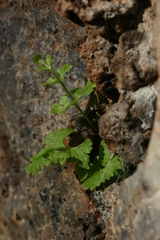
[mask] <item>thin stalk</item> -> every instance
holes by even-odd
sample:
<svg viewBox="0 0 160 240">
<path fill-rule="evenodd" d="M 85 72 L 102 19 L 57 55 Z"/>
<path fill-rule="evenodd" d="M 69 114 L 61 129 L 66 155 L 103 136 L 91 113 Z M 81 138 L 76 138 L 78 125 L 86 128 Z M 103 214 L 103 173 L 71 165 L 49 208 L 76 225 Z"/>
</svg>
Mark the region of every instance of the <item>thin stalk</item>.
<svg viewBox="0 0 160 240">
<path fill-rule="evenodd" d="M 97 133 L 97 131 L 93 124 L 87 116 L 79 106 L 70 92 L 62 81 L 56 73 L 51 69 L 50 70 L 55 77 L 56 77 L 58 81 L 61 85 L 66 93 L 72 101 L 74 105 L 81 114 L 86 120 L 89 124 L 94 132 Z"/>
<path fill-rule="evenodd" d="M 82 115 L 86 120 L 89 124 L 94 132 L 97 133 L 97 131 L 93 124 L 87 116 L 82 110 L 76 102 L 75 106 Z"/>
<path fill-rule="evenodd" d="M 49 69 L 48 70 L 54 75 L 55 79 L 56 77 L 59 82 L 60 84 L 61 80 L 54 70 L 51 68 Z"/>
<path fill-rule="evenodd" d="M 79 106 L 76 102 L 74 98 L 67 88 L 61 80 L 60 83 L 64 90 L 72 101 L 74 105 L 81 114 L 86 120 L 89 124 L 94 132 L 97 133 L 97 130 L 96 129 L 90 120 L 87 116 Z"/>
</svg>

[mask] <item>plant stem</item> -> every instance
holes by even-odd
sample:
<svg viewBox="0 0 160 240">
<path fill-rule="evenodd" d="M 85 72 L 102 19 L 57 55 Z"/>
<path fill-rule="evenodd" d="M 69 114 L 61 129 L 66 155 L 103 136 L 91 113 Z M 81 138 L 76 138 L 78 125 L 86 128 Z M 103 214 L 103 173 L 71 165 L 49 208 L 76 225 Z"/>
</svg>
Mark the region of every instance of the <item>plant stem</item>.
<svg viewBox="0 0 160 240">
<path fill-rule="evenodd" d="M 78 110 L 81 114 L 86 120 L 89 124 L 94 132 L 97 133 L 97 130 L 96 129 L 90 120 L 87 116 L 79 106 L 72 95 L 62 81 L 60 81 L 60 83 L 64 90 L 72 101 L 74 105 Z"/>
<path fill-rule="evenodd" d="M 97 131 L 93 124 L 87 116 L 82 110 L 77 103 L 76 105 L 75 103 L 75 106 L 82 115 L 86 120 L 89 124 L 94 132 L 97 133 Z"/>
<path fill-rule="evenodd" d="M 63 82 L 59 77 L 53 70 L 54 69 L 50 69 L 51 73 L 56 77 L 58 81 L 61 85 L 66 93 L 72 101 L 72 102 L 74 105 L 78 110 L 81 114 L 86 120 L 87 121 L 94 132 L 97 133 L 97 131 L 93 124 L 87 116 L 79 106 L 72 95 Z"/>
</svg>

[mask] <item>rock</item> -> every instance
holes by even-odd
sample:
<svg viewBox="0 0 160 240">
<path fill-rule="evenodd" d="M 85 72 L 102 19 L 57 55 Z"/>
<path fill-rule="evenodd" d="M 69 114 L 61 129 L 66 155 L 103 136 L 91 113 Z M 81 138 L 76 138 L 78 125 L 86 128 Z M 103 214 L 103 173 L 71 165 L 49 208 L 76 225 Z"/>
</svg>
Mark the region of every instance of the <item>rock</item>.
<svg viewBox="0 0 160 240">
<path fill-rule="evenodd" d="M 75 129 L 77 125 L 73 123 L 77 116 L 77 110 L 71 109 L 61 117 L 51 115 L 50 109 L 53 103 L 57 101 L 63 93 L 60 88 L 44 88 L 40 86 L 41 82 L 47 80 L 50 74 L 37 72 L 31 62 L 34 54 L 40 53 L 44 59 L 46 53 L 51 53 L 53 58 L 52 63 L 55 69 L 67 62 L 73 64 L 73 69 L 64 80 L 69 88 L 83 86 L 88 75 L 96 84 L 98 92 L 96 97 L 82 101 L 81 105 L 84 110 L 92 105 L 96 113 L 97 108 L 96 104 L 104 104 L 106 111 L 103 115 L 101 110 L 99 117 L 99 132 L 111 151 L 118 153 L 127 161 L 136 164 L 144 159 L 151 133 L 158 87 L 157 82 L 156 42 L 154 33 L 155 1 L 144 0 L 102 1 L 70 1 L 62 0 L 49 2 L 44 0 L 30 2 L 13 0 L 9 1 L 1 0 L 0 5 L 1 12 L 0 19 L 0 76 L 1 81 L 0 96 L 0 204 L 1 211 L 0 222 L 0 239 L 4 240 L 31 239 L 55 240 L 66 239 L 104 239 L 106 234 L 106 239 L 158 239 L 160 235 L 159 230 L 159 172 L 159 126 L 159 117 L 157 121 L 150 150 L 144 164 L 140 163 L 135 174 L 124 181 L 119 185 L 115 184 L 106 189 L 103 194 L 103 204 L 97 196 L 89 191 L 84 192 L 74 172 L 74 166 L 54 166 L 46 167 L 35 177 L 28 176 L 25 172 L 25 166 L 29 164 L 29 158 L 36 153 L 43 146 L 45 138 L 49 131 L 58 129 L 66 126 L 70 123 Z M 86 131 L 86 126 L 82 125 L 83 136 L 91 136 Z M 61 18 L 55 11 L 55 7 L 61 16 L 67 17 L 75 23 Z M 101 93 L 104 97 L 102 102 L 99 97 Z M 92 117 L 93 111 L 89 111 Z"/>
<path fill-rule="evenodd" d="M 141 88 L 135 92 L 129 92 L 126 99 L 120 98 L 119 102 L 107 108 L 106 113 L 100 118 L 99 123 L 99 132 L 100 136 L 104 139 L 109 149 L 113 152 L 117 153 L 124 159 L 134 164 L 144 160 L 150 137 L 152 127 L 155 108 L 155 104 L 157 95 L 157 85 L 154 85 L 142 88 Z"/>
<path fill-rule="evenodd" d="M 153 239 L 159 239 L 160 235 L 159 222 L 159 194 L 160 184 L 159 173 L 160 167 L 159 158 L 160 160 L 159 142 L 160 114 L 159 116 L 160 108 L 160 100 L 158 95 L 155 118 L 151 138 L 149 145 L 148 153 L 144 163 L 139 164 L 138 168 L 135 174 L 130 177 L 124 181 L 119 188 L 118 196 L 117 201 L 111 208 L 112 213 L 111 224 L 109 219 L 106 224 L 106 227 L 110 229 L 111 234 L 107 235 L 105 239 L 111 239 L 114 232 L 114 239 L 120 240 L 121 239 L 144 239 L 148 240 Z M 156 28 L 157 39 L 159 39 L 159 26 L 160 16 L 158 13 L 157 18 L 157 30 Z M 107 192 L 111 193 L 110 189 L 106 189 L 104 196 L 104 204 L 107 199 Z M 158 68 L 160 60 L 159 57 L 160 56 L 158 47 Z M 159 9 L 160 5 L 157 1 L 157 9 Z M 108 209 L 108 205 L 106 203 L 106 210 Z M 116 186 L 112 186 L 115 187 L 116 192 Z M 111 190 L 114 192 L 114 189 Z"/>
<path fill-rule="evenodd" d="M 117 41 L 117 37 L 121 35 L 122 33 L 131 29 L 135 29 L 141 20 L 141 17 L 143 10 L 151 5 L 150 1 L 125 0 L 121 1 L 114 0 L 108 1 L 99 0 L 88 2 L 90 1 L 78 1 L 80 0 L 73 1 L 59 0 L 56 7 L 57 12 L 63 17 L 68 18 L 77 23 L 83 26 L 85 25 L 89 32 L 93 34 L 100 35 L 112 41 Z"/>
<path fill-rule="evenodd" d="M 157 68 L 155 52 L 156 51 L 155 46 L 155 36 L 153 35 L 153 31 L 149 31 L 153 27 L 153 21 L 154 17 L 152 8 L 150 9 L 147 20 L 144 16 L 144 21 L 140 28 L 141 31 L 133 30 L 122 34 L 119 40 L 119 45 L 114 58 L 112 60 L 112 64 L 111 68 L 112 72 L 116 75 L 117 79 L 117 86 L 120 93 L 122 89 L 123 90 L 130 90 L 134 91 L 140 87 L 146 86 L 146 85 L 157 80 Z M 145 36 L 142 32 L 143 28 L 146 28 Z M 148 27 L 148 22 L 150 24 Z M 123 63 L 123 68 L 121 67 Z"/>
<path fill-rule="evenodd" d="M 138 8 L 138 1 L 134 0 L 135 1 L 122 0 L 124 1 L 99 1 L 97 0 L 92 2 L 86 1 L 74 1 L 59 0 L 56 7 L 57 12 L 63 17 L 67 17 L 74 21 L 78 22 L 77 19 L 79 19 L 79 23 L 87 23 L 87 28 L 93 31 L 97 34 L 104 35 L 109 37 L 110 34 L 115 35 L 127 30 L 135 25 L 136 20 L 136 16 Z M 114 38 L 114 36 L 111 37 Z M 127 25 L 126 22 L 127 21 Z"/>
<path fill-rule="evenodd" d="M 113 57 L 116 50 L 116 45 L 103 38 L 97 35 L 94 39 L 93 36 L 89 36 L 86 40 L 81 46 L 81 57 L 86 60 L 87 66 L 87 70 L 89 77 L 90 78 L 96 83 L 96 87 L 98 91 L 106 97 L 111 103 L 113 102 L 117 102 L 118 98 L 119 98 L 119 94 L 116 88 L 116 80 L 115 76 L 111 70 L 111 60 Z"/>
<path fill-rule="evenodd" d="M 106 215 L 105 221 L 106 225 L 106 237 L 105 239 L 115 240 L 116 238 L 115 230 L 113 226 L 114 218 L 114 211 L 118 198 L 120 185 L 116 184 L 113 184 L 104 190 L 103 195 L 103 201 L 105 209 L 107 214 Z"/>
<path fill-rule="evenodd" d="M 96 219 L 100 214 L 97 210 L 93 210 L 92 205 L 89 198 L 81 188 L 80 183 L 74 173 L 74 167 L 68 166 L 63 167 L 57 166 L 43 168 L 41 172 L 35 177 L 30 176 L 25 172 L 25 168 L 30 162 L 30 157 L 36 154 L 44 145 L 45 138 L 49 132 L 67 126 L 72 117 L 77 115 L 77 111 L 72 108 L 65 114 L 61 117 L 51 115 L 51 108 L 53 103 L 58 101 L 63 92 L 59 86 L 51 88 L 45 88 L 41 86 L 42 82 L 47 80 L 49 73 L 38 72 L 32 62 L 33 57 L 36 53 L 40 53 L 44 59 L 47 53 L 52 54 L 53 61 L 52 62 L 54 70 L 61 66 L 68 61 L 73 65 L 73 69 L 67 76 L 65 81 L 69 88 L 84 86 L 87 74 L 86 69 L 86 65 L 79 55 L 78 50 L 85 37 L 85 32 L 83 28 L 59 17 L 55 10 L 55 2 L 47 2 L 44 0 L 31 2 L 27 1 L 1 1 L 0 4 L 0 77 L 1 81 L 0 94 L 0 207 L 1 211 L 0 218 L 0 240 L 12 240 L 41 239 L 45 240 L 76 239 L 88 239 L 95 238 L 100 235 L 104 239 L 104 233 L 102 233 L 103 223 Z M 85 109 L 89 99 L 86 99 L 81 102 L 81 107 Z M 94 204 L 94 209 L 96 209 L 96 204 Z"/>
<path fill-rule="evenodd" d="M 106 142 L 110 150 L 118 154 L 127 161 L 137 164 L 139 161 L 143 161 L 145 156 L 149 141 L 153 122 L 156 98 L 158 93 L 158 89 L 156 81 L 157 79 L 157 67 L 155 51 L 155 36 L 151 28 L 154 29 L 153 21 L 154 17 L 153 9 L 147 9 L 144 15 L 144 22 L 139 25 L 139 30 L 133 30 L 122 34 L 119 40 L 119 45 L 114 57 L 112 58 L 110 68 L 112 73 L 114 73 L 116 77 L 116 85 L 117 89 L 120 94 L 120 98 L 117 103 L 107 108 L 105 114 L 99 119 L 99 134 Z"/>
</svg>

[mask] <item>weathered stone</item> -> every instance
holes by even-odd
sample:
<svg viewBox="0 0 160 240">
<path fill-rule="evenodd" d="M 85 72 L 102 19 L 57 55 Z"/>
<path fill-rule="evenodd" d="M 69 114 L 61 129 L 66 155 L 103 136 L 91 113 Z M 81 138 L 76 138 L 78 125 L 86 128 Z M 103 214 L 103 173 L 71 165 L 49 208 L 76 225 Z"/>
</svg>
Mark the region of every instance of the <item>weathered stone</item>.
<svg viewBox="0 0 160 240">
<path fill-rule="evenodd" d="M 122 239 L 144 239 L 148 240 L 153 239 L 160 239 L 159 216 L 160 205 L 159 204 L 160 177 L 159 173 L 160 169 L 160 153 L 159 149 L 160 137 L 160 97 L 158 96 L 157 104 L 157 108 L 150 142 L 147 156 L 145 162 L 140 164 L 136 173 L 124 181 L 121 185 L 119 189 L 119 193 L 117 202 L 112 209 L 114 221 L 113 220 L 111 225 L 108 220 L 107 224 L 107 228 L 111 228 L 115 235 L 115 239 L 119 240 Z M 160 25 L 160 16 L 159 14 L 160 4 L 158 0 L 157 3 L 157 43 L 159 43 L 160 35 L 159 27 Z M 158 50 L 158 68 L 160 73 L 160 58 L 159 47 Z M 106 199 L 106 194 L 104 197 L 104 202 Z M 112 235 L 107 238 L 110 239 Z M 104 191 L 107 192 L 107 189 Z"/>
<path fill-rule="evenodd" d="M 110 18 L 114 18 L 117 15 L 123 15 L 130 13 L 135 14 L 137 9 L 137 2 L 136 0 L 130 1 L 126 0 L 118 1 L 101 1 L 103 0 L 97 1 L 90 1 L 92 2 L 86 1 L 77 0 L 75 1 L 70 1 L 60 0 L 62 1 L 58 1 L 56 9 L 63 17 L 66 17 L 72 11 L 79 16 L 80 19 L 84 21 L 89 22 L 93 21 L 99 15 L 97 14 L 102 15 L 102 17 L 106 20 Z"/>
<path fill-rule="evenodd" d="M 114 216 L 114 209 L 117 202 L 118 196 L 120 185 L 114 184 L 112 184 L 112 185 L 105 189 L 103 193 L 103 202 L 107 213 L 106 216 L 105 220 L 106 226 L 106 238 L 104 239 L 114 240 L 116 236 L 113 224 Z"/>
<path fill-rule="evenodd" d="M 152 7 L 147 8 L 151 4 L 147 2 L 126 1 L 123 6 L 126 11 L 121 11 L 121 3 L 110 1 L 105 2 L 97 1 L 92 3 L 79 1 L 58 1 L 56 9 L 62 16 L 69 17 L 70 13 L 76 14 L 70 19 L 74 20 L 74 16 L 78 16 L 85 24 L 88 28 L 90 22 L 100 30 L 96 17 L 98 13 L 104 21 L 98 20 L 102 23 L 107 24 L 108 28 L 104 30 L 107 35 L 111 29 L 113 30 L 114 21 L 117 15 L 122 16 L 132 12 L 135 14 L 139 24 L 137 30 L 133 30 L 127 31 L 123 29 L 120 32 L 126 31 L 119 37 L 119 44 L 114 44 L 95 34 L 99 33 L 94 31 L 88 32 L 89 36 L 81 46 L 81 57 L 85 59 L 89 76 L 96 84 L 97 90 L 105 96 L 111 106 L 107 106 L 106 114 L 100 118 L 99 125 L 99 131 L 100 135 L 108 145 L 110 150 L 121 155 L 125 159 L 135 164 L 144 159 L 145 154 L 150 136 L 154 114 L 156 95 L 157 97 L 156 84 L 152 87 L 145 87 L 149 84 L 153 84 L 157 79 L 157 75 L 155 39 L 153 32 L 154 26 L 154 20 L 155 14 Z M 123 111 L 123 107 L 120 104 L 125 101 L 128 106 L 127 121 L 125 118 L 120 122 L 116 112 L 119 107 Z M 144 123 L 141 111 L 142 107 L 138 106 L 139 99 L 143 99 L 143 105 L 147 106 L 143 112 L 146 119 Z M 112 26 L 109 25 L 110 13 L 112 8 Z M 144 93 L 137 89 L 144 87 Z M 86 16 L 91 13 L 91 20 Z M 149 97 L 142 98 L 146 93 Z M 141 11 L 144 11 L 143 15 L 139 15 Z M 125 22 L 119 20 L 123 26 Z M 117 105 L 111 105 L 118 101 Z M 137 90 L 136 95 L 132 92 Z M 147 113 L 150 108 L 151 113 Z M 151 89 L 152 93 L 148 95 Z M 118 35 L 115 37 L 118 39 Z M 135 105 L 137 110 L 135 111 Z M 118 100 L 120 95 L 120 100 Z"/>
<path fill-rule="evenodd" d="M 155 56 L 155 38 L 153 35 L 153 31 L 146 32 L 146 36 L 136 30 L 127 32 L 122 35 L 119 40 L 119 46 L 114 58 L 113 57 L 111 71 L 116 75 L 117 79 L 117 86 L 119 91 L 124 90 L 128 91 L 129 90 L 133 91 L 141 87 L 148 85 L 148 84 L 157 80 L 157 68 Z M 150 27 L 154 27 L 151 24 Z M 123 68 L 121 67 L 123 63 Z M 153 20 L 153 15 L 152 18 Z M 144 24 L 145 26 L 145 21 Z"/>
<path fill-rule="evenodd" d="M 106 239 L 159 239 L 159 152 L 157 152 L 159 141 L 159 119 L 155 126 L 156 138 L 154 135 L 145 165 L 140 164 L 136 173 L 119 185 L 115 184 L 104 191 L 104 204 L 97 202 L 97 197 L 83 191 L 74 173 L 74 166 L 66 166 L 62 168 L 58 166 L 45 168 L 34 178 L 27 175 L 24 170 L 25 166 L 29 163 L 29 158 L 36 153 L 43 145 L 44 139 L 49 131 L 56 130 L 69 124 L 85 137 L 91 137 L 91 132 L 87 133 L 85 124 L 82 126 L 74 123 L 77 113 L 73 108 L 61 117 L 57 116 L 51 116 L 50 108 L 54 102 L 58 101 L 63 93 L 60 88 L 41 88 L 40 83 L 48 78 L 49 74 L 36 72 L 31 60 L 36 52 L 41 53 L 43 57 L 48 53 L 52 53 L 54 69 L 69 61 L 73 66 L 73 70 L 69 73 L 65 82 L 70 88 L 84 85 L 88 70 L 89 77 L 96 83 L 98 91 L 102 93 L 107 99 L 103 103 L 106 107 L 106 112 L 99 120 L 100 133 L 112 151 L 118 153 L 125 159 L 135 164 L 144 159 L 152 128 L 157 90 L 156 41 L 153 33 L 155 14 L 155 1 L 142 0 L 105 1 L 47 1 L 43 0 L 28 2 L 24 0 L 18 1 L 13 0 L 9 1 L 1 0 L 0 5 L 0 68 L 0 79 L 1 83 L 0 94 L 0 205 L 1 212 L 0 221 L 0 240 L 35 239 L 51 240 L 70 239 L 104 239 L 106 233 Z M 64 16 L 68 16 L 71 20 L 86 28 L 80 27 L 67 20 L 61 19 L 54 10 L 56 3 L 58 12 Z M 99 100 L 99 94 L 96 101 L 95 95 L 89 102 L 95 110 Z M 80 103 L 83 109 L 90 108 L 87 98 Z M 98 33 L 105 38 L 97 36 Z M 104 227 L 103 221 L 105 221 L 106 229 Z M 86 63 L 81 58 L 85 59 Z"/>
<path fill-rule="evenodd" d="M 87 64 L 87 71 L 90 79 L 91 78 L 96 84 L 97 90 L 106 97 L 109 101 L 110 102 L 117 102 L 119 95 L 115 85 L 116 83 L 116 79 L 114 74 L 113 73 L 110 68 L 111 63 L 111 59 L 112 59 L 114 55 L 114 51 L 116 51 L 116 44 L 112 44 L 112 43 L 99 36 L 94 37 L 93 35 L 87 38 L 85 42 L 81 45 L 81 57 L 84 58 Z"/>
<path fill-rule="evenodd" d="M 135 92 L 129 92 L 125 99 L 121 98 L 118 102 L 111 106 L 107 108 L 106 113 L 100 118 L 99 123 L 99 132 L 100 136 L 104 139 L 107 144 L 108 148 L 112 151 L 119 154 L 125 160 L 136 164 L 140 161 L 144 160 L 144 157 L 147 149 L 152 127 L 155 108 L 155 104 L 157 95 L 157 85 L 141 88 Z"/>
<path fill-rule="evenodd" d="M 152 8 L 148 8 L 144 14 L 144 22 L 139 25 L 139 30 L 133 30 L 122 34 L 119 40 L 119 45 L 114 57 L 112 58 L 110 68 L 112 73 L 114 73 L 116 77 L 116 86 L 121 96 L 118 102 L 106 109 L 106 113 L 99 119 L 99 131 L 100 135 L 106 142 L 110 150 L 118 154 L 127 161 L 129 161 L 135 164 L 144 159 L 144 158 L 150 137 L 153 120 L 158 87 L 156 83 L 154 83 L 157 79 L 157 72 L 155 40 L 155 36 L 153 32 L 154 28 L 154 14 Z"/>
<path fill-rule="evenodd" d="M 71 107 L 64 116 L 53 116 L 50 109 L 53 103 L 58 101 L 63 92 L 59 86 L 51 88 L 45 88 L 41 86 L 41 81 L 46 81 L 49 76 L 47 72 L 37 72 L 32 62 L 33 57 L 36 53 L 40 53 L 44 59 L 47 53 L 52 54 L 53 61 L 52 62 L 54 69 L 61 67 L 64 63 L 69 62 L 74 66 L 65 79 L 66 85 L 70 88 L 84 86 L 87 75 L 85 62 L 80 58 L 78 51 L 85 38 L 85 32 L 83 28 L 76 25 L 67 20 L 61 19 L 55 11 L 55 2 L 42 1 L 0 1 L 0 81 L 1 85 L 0 90 L 0 207 L 1 211 L 0 218 L 0 240 L 13 240 L 40 239 L 44 240 L 77 239 L 90 239 L 101 235 L 102 239 L 104 238 L 104 233 L 102 233 L 103 223 L 98 220 L 99 212 L 93 209 L 89 198 L 81 188 L 80 184 L 74 173 L 74 168 L 70 166 L 62 168 L 59 166 L 45 168 L 35 177 L 28 176 L 24 167 L 30 163 L 29 159 L 39 151 L 44 145 L 44 141 L 48 132 L 67 126 L 73 116 L 77 115 L 77 111 Z M 84 111 L 88 103 L 88 98 L 80 102 Z M 90 220 L 88 223 L 88 216 L 90 216 Z M 96 210 L 96 203 L 94 207 Z M 87 226 L 87 233 L 85 226 Z"/>
<path fill-rule="evenodd" d="M 85 1 L 79 0 L 73 1 L 59 0 L 56 7 L 57 12 L 63 17 L 66 17 L 77 23 L 82 25 L 86 25 L 89 32 L 93 33 L 98 34 L 108 39 L 115 41 L 117 40 L 117 38 L 121 33 L 130 29 L 135 29 L 140 21 L 141 15 L 145 8 L 150 7 L 150 1 L 146 1 L 128 0 L 117 1 L 113 0 L 109 1 L 98 0 L 94 1 Z"/>
</svg>

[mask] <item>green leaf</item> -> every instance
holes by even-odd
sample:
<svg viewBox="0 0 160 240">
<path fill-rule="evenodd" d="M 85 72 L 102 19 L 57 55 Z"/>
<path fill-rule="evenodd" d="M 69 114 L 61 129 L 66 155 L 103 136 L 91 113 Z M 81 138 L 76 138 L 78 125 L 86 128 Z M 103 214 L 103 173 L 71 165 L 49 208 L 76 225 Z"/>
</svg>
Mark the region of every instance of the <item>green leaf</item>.
<svg viewBox="0 0 160 240">
<path fill-rule="evenodd" d="M 40 54 L 36 54 L 33 58 L 33 63 L 36 64 L 41 64 L 45 66 L 46 68 L 47 66 L 43 60 L 42 59 Z M 48 69 L 43 69 L 46 70 Z M 41 69 L 40 68 L 40 70 L 41 70 Z"/>
<path fill-rule="evenodd" d="M 33 62 L 34 64 L 38 64 L 41 59 L 42 61 L 41 55 L 40 54 L 36 54 L 33 58 Z"/>
<path fill-rule="evenodd" d="M 93 91 L 96 86 L 96 84 L 90 81 L 89 82 L 88 81 L 84 90 L 82 89 L 84 88 L 80 88 L 74 89 L 71 91 L 72 95 L 73 93 L 76 99 L 77 102 L 82 96 L 88 95 Z"/>
<path fill-rule="evenodd" d="M 51 67 L 52 54 L 51 56 L 51 54 L 47 54 L 46 57 L 46 62 L 49 67 Z"/>
<path fill-rule="evenodd" d="M 82 98 L 83 94 L 83 88 L 76 88 L 78 89 L 74 89 L 71 91 L 72 95 L 73 93 L 76 99 L 77 102 L 81 96 Z"/>
<path fill-rule="evenodd" d="M 60 103 L 57 103 L 53 104 L 53 105 L 51 109 L 53 114 L 58 113 L 56 114 L 61 114 L 65 112 L 66 109 L 70 106 L 74 105 L 74 104 L 70 102 L 67 96 L 62 96 L 62 97 L 59 102 Z"/>
<path fill-rule="evenodd" d="M 35 175 L 36 174 L 40 171 L 42 166 L 46 165 L 47 166 L 50 164 L 56 164 L 60 163 L 60 165 L 63 165 L 65 161 L 74 163 L 73 162 L 76 160 L 79 162 L 80 166 L 87 168 L 88 166 L 89 159 L 89 155 L 92 149 L 92 144 L 91 140 L 87 139 L 81 144 L 79 146 L 68 149 L 64 144 L 63 142 L 66 137 L 74 131 L 71 129 L 65 128 L 67 129 L 61 129 L 56 132 L 51 132 L 48 136 L 45 141 L 45 148 L 41 149 L 37 154 L 30 159 L 32 163 L 25 168 L 27 172 L 27 173 Z"/>
<path fill-rule="evenodd" d="M 74 88 L 76 89 L 72 89 L 70 92 L 76 96 L 77 94 L 81 94 L 81 93 L 83 90 L 83 88 Z"/>
<path fill-rule="evenodd" d="M 66 156 L 65 152 L 57 151 L 59 150 L 55 150 L 51 152 L 49 156 L 49 160 L 51 164 L 55 164 L 55 165 L 59 163 L 60 163 L 61 167 L 63 165 L 66 160 Z"/>
<path fill-rule="evenodd" d="M 54 79 L 51 77 L 46 81 L 48 82 L 42 83 L 42 86 L 46 86 L 55 84 L 59 82 L 59 81 Z"/>
<path fill-rule="evenodd" d="M 90 188 L 92 190 L 99 186 L 107 180 L 111 180 L 109 179 L 115 175 L 118 175 L 118 170 L 122 169 L 121 168 L 121 165 L 119 161 L 115 158 L 108 162 L 107 167 L 106 165 L 103 169 L 99 169 L 101 170 L 95 172 L 90 178 L 83 182 L 82 187 L 85 189 Z"/>
<path fill-rule="evenodd" d="M 72 65 L 68 63 L 66 64 L 64 64 L 62 68 L 58 68 L 57 71 L 60 76 L 61 79 L 64 77 L 65 73 L 69 71 L 72 67 Z"/>
<path fill-rule="evenodd" d="M 58 162 L 62 165 L 63 162 L 66 161 L 65 154 L 66 153 L 60 152 L 68 149 L 66 147 L 63 143 L 63 141 L 65 138 L 66 137 L 74 131 L 71 129 L 65 128 L 67 129 L 61 129 L 56 132 L 51 132 L 48 136 L 45 141 L 46 146 L 37 153 L 38 154 L 34 156 L 30 159 L 32 163 L 25 168 L 26 172 L 29 174 L 35 175 L 40 171 L 42 166 L 46 165 L 47 166 L 50 164 L 57 164 Z"/>
<path fill-rule="evenodd" d="M 121 171 L 122 167 L 122 166 L 118 156 L 113 154 L 108 150 L 106 145 L 104 141 L 102 140 L 100 145 L 99 156 L 92 162 L 94 163 L 89 164 L 89 168 L 88 170 L 84 169 L 81 167 L 77 166 L 76 171 L 80 178 L 80 179 L 83 183 L 82 182 L 82 187 L 85 189 L 89 188 L 92 190 L 99 186 L 107 180 L 110 180 L 110 178 L 116 175 L 118 175 L 120 169 Z"/>
<path fill-rule="evenodd" d="M 96 86 L 96 84 L 90 81 L 88 81 L 86 85 L 86 87 L 84 91 L 83 90 L 83 95 L 88 95 L 93 91 Z"/>
<path fill-rule="evenodd" d="M 34 156 L 30 158 L 32 159 L 29 160 L 34 161 L 36 159 L 41 158 L 39 157 L 46 156 L 48 154 L 48 150 L 44 148 L 43 149 L 39 149 L 41 150 Z"/>
<path fill-rule="evenodd" d="M 36 64 L 42 64 L 43 66 L 38 67 L 37 70 L 50 70 L 51 68 L 51 62 L 52 58 L 51 54 L 47 54 L 46 57 L 46 63 L 43 61 L 40 54 L 36 54 L 33 58 L 33 63 Z"/>
<path fill-rule="evenodd" d="M 40 71 L 44 70 L 48 70 L 45 66 L 41 66 L 36 68 L 38 69 L 36 70 Z"/>
<path fill-rule="evenodd" d="M 102 166 L 104 166 L 104 167 L 108 164 L 109 160 L 113 158 L 113 156 L 116 156 L 108 150 L 107 146 L 104 141 L 105 140 L 102 140 L 99 148 L 99 158 L 101 162 Z"/>
<path fill-rule="evenodd" d="M 76 162 L 77 160 L 79 167 L 80 165 L 84 168 L 88 168 L 89 159 L 89 155 L 92 149 L 92 141 L 90 139 L 86 139 L 85 141 L 76 147 L 73 147 L 68 150 L 67 151 L 67 155 L 68 153 L 71 158 L 76 158 Z"/>
<path fill-rule="evenodd" d="M 96 172 L 101 169 L 101 165 L 97 157 L 96 156 L 93 162 L 94 163 L 90 163 L 88 164 L 88 168 L 83 168 L 85 167 L 79 166 L 77 163 L 76 168 L 76 172 L 78 175 L 81 181 L 82 182 L 83 182 L 88 179 Z"/>
<path fill-rule="evenodd" d="M 42 166 L 47 165 L 48 165 L 48 161 L 43 157 L 42 156 L 37 158 L 36 157 L 33 161 L 32 159 L 32 163 L 25 168 L 25 169 L 28 174 L 32 174 L 34 176 L 40 171 Z"/>
<path fill-rule="evenodd" d="M 73 132 L 73 130 L 68 128 L 64 129 L 60 129 L 56 132 L 52 131 L 47 137 L 45 141 L 46 147 L 47 148 L 53 147 L 54 150 L 60 150 L 64 148 L 66 149 L 66 148 L 63 142 L 64 139 Z"/>
</svg>

